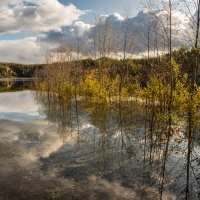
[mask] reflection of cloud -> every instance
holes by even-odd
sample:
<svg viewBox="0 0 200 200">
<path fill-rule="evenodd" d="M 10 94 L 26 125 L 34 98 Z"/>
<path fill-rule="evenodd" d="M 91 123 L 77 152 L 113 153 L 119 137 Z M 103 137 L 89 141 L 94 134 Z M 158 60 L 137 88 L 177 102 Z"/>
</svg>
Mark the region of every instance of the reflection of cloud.
<svg viewBox="0 0 200 200">
<path fill-rule="evenodd" d="M 0 120 L 0 163 L 1 161 L 0 170 L 0 189 L 1 187 L 0 199 L 4 199 L 5 196 L 11 199 L 19 200 L 26 199 L 38 199 L 38 195 L 42 199 L 52 199 L 53 197 L 57 199 L 79 199 L 84 196 L 87 199 L 101 199 L 106 196 L 109 200 L 118 198 L 123 199 L 130 199 L 135 195 L 131 189 L 126 189 L 118 183 L 110 182 L 94 176 L 90 177 L 90 176 L 78 183 L 70 179 L 64 178 L 58 175 L 60 169 L 58 162 L 54 167 L 47 168 L 45 171 L 41 170 L 41 157 L 47 157 L 58 150 L 63 144 L 62 140 L 56 131 L 58 129 L 45 121 L 25 122 L 18 122 L 6 120 Z M 68 164 L 68 159 L 64 159 L 64 163 Z M 76 158 L 75 154 L 72 155 Z M 61 157 L 56 159 L 62 159 Z M 44 159 L 42 159 L 45 165 Z"/>
<path fill-rule="evenodd" d="M 16 123 L 15 122 L 9 123 L 9 121 L 5 120 L 0 120 L 0 143 L 13 142 L 18 140 L 19 139 L 19 135 L 20 129 Z"/>
<path fill-rule="evenodd" d="M 0 120 L 0 143 L 12 143 L 16 144 L 19 148 L 21 153 L 26 160 L 27 162 L 30 158 L 30 161 L 38 159 L 41 157 L 48 157 L 52 152 L 56 151 L 61 147 L 63 143 L 60 137 L 56 132 L 56 127 L 52 127 L 49 123 L 45 121 L 23 122 L 18 122 L 6 120 Z"/>
<path fill-rule="evenodd" d="M 16 121 L 29 121 L 33 120 L 42 119 L 45 117 L 43 116 L 38 115 L 40 114 L 36 115 L 35 113 L 28 113 L 30 114 L 25 113 L 21 113 L 11 112 L 7 113 L 1 112 L 0 115 L 0 119 L 8 119 Z"/>
<path fill-rule="evenodd" d="M 23 92 L 4 93 L 0 93 L 0 119 L 7 119 L 23 121 L 31 120 L 36 119 L 40 119 L 45 117 L 45 116 L 40 114 L 38 110 L 39 110 L 39 106 L 36 102 L 33 97 L 33 92 L 29 91 L 21 91 Z"/>
<path fill-rule="evenodd" d="M 121 159 L 122 154 L 118 155 L 120 151 L 109 142 L 109 136 L 104 135 L 104 139 L 100 144 L 98 136 L 94 135 L 95 127 L 87 122 L 87 118 L 80 116 L 81 124 L 78 135 L 76 129 L 65 132 L 62 136 L 58 134 L 58 126 L 45 120 L 16 121 L 10 120 L 0 119 L 0 186 L 1 190 L 0 195 L 0 199 L 13 199 L 18 200 L 33 199 L 72 199 L 76 200 L 83 199 L 104 199 L 113 200 L 120 199 L 124 200 L 135 199 L 147 199 L 141 191 L 137 191 L 133 184 L 140 184 L 140 176 L 141 166 L 131 161 L 131 165 L 128 166 L 127 158 Z M 3 104 L 7 109 L 8 114 L 15 109 L 22 114 L 38 112 L 38 108 L 31 93 L 27 92 L 21 92 L 9 94 L 2 94 L 2 98 L 8 102 Z M 148 198 L 153 200 L 156 190 L 150 186 L 146 186 L 149 190 Z M 18 102 L 19 108 L 15 108 Z M 5 110 L 2 105 L 1 110 Z M 15 95 L 15 100 L 12 95 Z M 130 182 L 131 184 L 125 185 Z"/>
<path fill-rule="evenodd" d="M 71 199 L 78 200 L 82 198 L 95 200 L 102 199 L 114 200 L 119 199 L 125 200 L 136 199 L 147 199 L 141 191 L 134 190 L 134 188 L 127 188 L 121 184 L 119 179 L 114 179 L 109 181 L 100 176 L 98 169 L 106 160 L 99 159 L 98 167 L 96 168 L 92 150 L 93 144 L 88 144 L 84 143 L 85 147 L 77 151 L 74 142 L 71 146 L 70 139 L 67 144 L 63 145 L 63 141 L 57 133 L 57 127 L 50 124 L 46 121 L 20 122 L 5 120 L 0 120 L 0 189 L 1 187 L 0 199 L 6 197 L 17 200 L 27 199 L 38 200 L 39 198 L 44 199 Z M 108 160 L 113 164 L 105 170 L 111 170 L 105 173 L 112 174 L 112 170 L 119 175 L 121 170 L 115 171 L 112 158 Z M 153 188 L 146 186 L 149 191 L 148 199 L 154 199 L 156 190 Z M 80 128 L 87 130 L 92 127 L 90 125 L 85 125 Z M 68 173 L 68 178 L 65 174 L 61 174 L 64 168 Z M 137 176 L 131 181 L 135 182 L 138 181 Z M 80 176 L 86 174 L 82 180 Z M 73 179 L 74 174 L 78 179 Z M 134 172 L 131 177 L 134 177 Z M 122 173 L 128 173 L 126 171 Z"/>
</svg>

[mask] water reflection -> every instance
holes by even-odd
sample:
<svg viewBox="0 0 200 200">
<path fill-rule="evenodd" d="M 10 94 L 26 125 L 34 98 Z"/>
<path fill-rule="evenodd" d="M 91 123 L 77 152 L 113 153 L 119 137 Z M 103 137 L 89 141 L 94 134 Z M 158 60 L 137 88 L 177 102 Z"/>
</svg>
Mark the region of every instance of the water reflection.
<svg viewBox="0 0 200 200">
<path fill-rule="evenodd" d="M 40 119 L 45 118 L 45 117 L 46 116 L 41 113 L 39 113 L 39 105 L 34 101 L 35 96 L 34 92 L 28 91 L 23 91 L 19 92 L 12 92 L 0 93 L 0 119 L 7 119 L 21 121 L 27 121 Z"/>
<path fill-rule="evenodd" d="M 81 145 L 77 149 L 77 140 L 75 122 L 69 123 L 63 119 L 62 123 L 57 123 L 62 118 L 67 117 L 69 113 L 64 111 L 64 107 L 59 107 L 58 104 L 54 104 L 56 107 L 44 112 L 42 105 L 38 105 L 35 99 L 35 93 L 30 91 L 21 91 L 23 92 L 5 93 L 0 93 L 0 100 L 1 104 L 0 111 L 0 160 L 1 164 L 0 169 L 0 199 L 82 199 L 115 199 L 120 196 L 123 199 L 129 199 L 133 194 L 132 190 L 124 188 L 118 182 L 111 183 L 95 175 L 96 170 L 93 166 L 93 161 L 95 154 L 93 149 L 94 145 L 91 140 L 89 133 L 93 130 L 93 126 L 85 122 L 85 115 L 81 121 L 80 130 L 83 134 L 80 141 Z M 67 127 L 64 132 L 60 130 L 60 126 Z M 63 138 L 57 133 L 61 133 L 65 135 Z M 80 178 L 76 178 L 78 175 Z"/>
<path fill-rule="evenodd" d="M 72 98 L 67 101 L 55 95 L 31 91 L 25 91 L 0 93 L 0 195 L 0 199 L 26 200 L 29 199 L 96 199 L 114 199 L 159 199 L 159 172 L 162 162 L 162 155 L 157 156 L 156 151 L 160 148 L 161 152 L 163 147 L 153 148 L 154 161 L 150 163 L 148 159 L 144 160 L 144 116 L 140 112 L 144 107 L 136 102 L 132 101 L 128 101 L 120 105 L 117 103 L 109 104 L 105 102 L 94 104 L 83 98 L 76 99 Z M 183 173 L 185 161 L 184 156 L 184 150 L 186 146 L 186 141 L 171 143 L 171 148 L 176 153 L 171 153 L 167 169 L 168 184 L 167 185 L 169 192 L 164 193 L 164 198 L 177 199 L 177 194 L 174 190 L 180 191 L 179 187 L 182 185 L 184 177 Z"/>
<path fill-rule="evenodd" d="M 49 121 L 56 123 L 58 126 L 58 131 L 64 143 L 60 149 L 49 156 L 41 159 L 43 171 L 55 170 L 55 166 L 59 166 L 58 176 L 75 181 L 78 188 L 78 184 L 89 185 L 89 181 L 91 177 L 98 177 L 102 179 L 112 188 L 114 185 L 115 191 L 120 190 L 118 198 L 133 199 L 154 199 L 158 198 L 158 191 L 156 188 L 156 181 L 154 176 L 149 173 L 149 166 L 144 167 L 142 155 L 143 137 L 142 132 L 144 128 L 143 123 L 144 116 L 138 111 L 144 107 L 136 102 L 129 101 L 119 106 L 117 102 L 110 105 L 106 102 L 94 103 L 89 102 L 85 99 L 80 97 L 77 102 L 75 98 L 71 98 L 70 101 L 66 101 L 56 95 L 49 93 L 39 93 L 37 97 L 38 102 L 42 105 Z M 107 191 L 105 199 L 112 199 L 112 193 Z M 156 173 L 156 169 L 151 167 L 151 174 Z M 124 197 L 123 189 L 129 191 Z M 122 189 L 117 189 L 117 184 Z M 147 193 L 151 190 L 151 196 Z M 172 193 L 169 197 L 173 198 Z M 99 180 L 98 178 L 94 180 Z"/>
<path fill-rule="evenodd" d="M 34 81 L 34 79 L 30 78 L 1 78 L 0 81 L 0 92 L 13 91 L 18 91 L 30 89 L 33 85 Z"/>
</svg>

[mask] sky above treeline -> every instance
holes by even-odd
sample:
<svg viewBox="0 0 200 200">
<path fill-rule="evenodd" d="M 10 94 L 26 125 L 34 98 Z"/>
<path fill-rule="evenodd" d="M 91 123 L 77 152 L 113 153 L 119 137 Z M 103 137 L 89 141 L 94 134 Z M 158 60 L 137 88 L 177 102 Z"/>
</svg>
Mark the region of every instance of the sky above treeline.
<svg viewBox="0 0 200 200">
<path fill-rule="evenodd" d="M 3 62 L 32 63 L 43 63 L 45 60 L 45 56 L 46 52 L 57 47 L 60 40 L 64 37 L 73 40 L 72 36 L 77 30 L 83 39 L 83 40 L 87 41 L 87 37 L 94 26 L 95 21 L 95 17 L 100 17 L 100 19 L 105 20 L 105 18 L 109 18 L 110 22 L 116 25 L 122 23 L 126 16 L 133 19 L 138 17 L 142 18 L 147 15 L 145 11 L 141 11 L 143 8 L 140 0 L 25 0 L 0 0 L 0 61 Z M 180 13 L 175 13 L 176 20 L 185 27 L 185 17 Z"/>
<path fill-rule="evenodd" d="M 140 5 L 140 0 L 68 0 L 26 0 L 28 1 L 20 0 L 0 0 L 0 7 L 0 61 L 11 62 L 29 63 L 42 62 L 44 61 L 44 52 L 51 48 L 51 44 L 39 44 L 39 38 L 44 37 L 47 35 L 52 37 L 52 44 L 60 32 L 62 27 L 70 26 L 76 23 L 84 29 L 84 27 L 89 28 L 89 24 L 93 24 L 95 16 L 105 15 L 109 15 L 113 13 L 118 13 L 122 15 L 128 15 L 132 16 L 136 15 Z"/>
<path fill-rule="evenodd" d="M 129 14 L 132 15 L 132 16 L 137 14 L 138 9 L 140 9 L 140 0 L 71 0 L 73 1 L 67 0 L 59 0 L 62 4 L 66 5 L 70 3 L 72 3 L 80 9 L 85 10 L 90 10 L 94 12 L 92 13 L 103 14 L 107 14 L 118 13 L 123 14 L 127 12 L 128 9 Z"/>
</svg>

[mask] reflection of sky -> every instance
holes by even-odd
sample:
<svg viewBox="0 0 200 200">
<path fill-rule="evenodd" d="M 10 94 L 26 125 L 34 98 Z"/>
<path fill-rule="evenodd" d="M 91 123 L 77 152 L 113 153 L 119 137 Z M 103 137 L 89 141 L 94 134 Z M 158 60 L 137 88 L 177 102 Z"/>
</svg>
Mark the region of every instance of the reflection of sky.
<svg viewBox="0 0 200 200">
<path fill-rule="evenodd" d="M 0 119 L 8 119 L 16 121 L 27 121 L 41 119 L 45 118 L 45 116 L 43 114 L 39 113 L 39 106 L 35 100 L 34 97 L 34 93 L 30 91 L 19 91 L 21 92 L 4 93 L 0 93 Z"/>
<path fill-rule="evenodd" d="M 137 162 L 127 162 L 126 157 L 119 159 L 118 155 L 120 151 L 117 146 L 116 137 L 113 146 L 109 136 L 104 140 L 105 144 L 99 142 L 101 137 L 93 125 L 84 120 L 80 116 L 80 121 L 84 122 L 79 128 L 80 136 L 76 130 L 66 129 L 65 135 L 59 135 L 57 124 L 47 121 L 45 116 L 39 113 L 39 107 L 34 99 L 34 93 L 29 91 L 22 91 L 24 92 L 6 93 L 0 94 L 0 163 L 4 165 L 0 165 L 0 188 L 6 184 L 6 189 L 1 193 L 6 196 L 14 191 L 14 196 L 18 190 L 20 195 L 25 195 L 32 193 L 39 198 L 44 191 L 45 195 L 45 199 L 52 199 L 49 183 L 53 189 L 59 187 L 58 195 L 62 197 L 57 199 L 72 199 L 67 197 L 66 190 L 75 193 L 70 187 L 79 183 L 73 180 L 79 180 L 82 192 L 88 193 L 88 189 L 96 195 L 99 186 L 99 193 L 108 195 L 106 199 L 135 199 L 133 188 L 128 188 L 124 187 L 119 180 L 123 181 L 131 187 L 131 181 L 136 182 L 138 178 L 134 173 L 129 173 L 137 169 L 141 169 Z M 127 175 L 130 179 L 122 178 L 120 174 L 123 168 L 122 176 Z M 108 181 L 100 174 L 110 177 L 110 181 Z M 24 197 L 23 199 L 34 199 L 36 198 Z M 15 200 L 21 200 L 18 196 Z M 113 148 L 116 143 L 117 148 Z M 64 193 L 67 198 L 63 198 Z M 94 196 L 92 193 L 88 196 Z M 155 189 L 152 187 L 151 192 Z M 82 187 L 86 185 L 86 188 Z M 134 150 L 137 151 L 136 147 Z M 14 185 L 14 190 L 12 188 Z"/>
</svg>

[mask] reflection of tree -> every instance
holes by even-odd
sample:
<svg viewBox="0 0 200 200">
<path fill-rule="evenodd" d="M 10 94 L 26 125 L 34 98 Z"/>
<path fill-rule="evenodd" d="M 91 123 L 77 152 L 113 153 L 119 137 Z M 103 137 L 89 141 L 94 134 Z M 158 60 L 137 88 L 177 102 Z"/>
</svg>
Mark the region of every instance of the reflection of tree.
<svg viewBox="0 0 200 200">
<path fill-rule="evenodd" d="M 21 80 L 15 79 L 4 79 L 0 81 L 0 92 L 13 92 L 17 91 L 28 90 L 32 89 L 33 84 L 34 80 L 30 79 L 19 79 Z"/>
<path fill-rule="evenodd" d="M 65 136 L 72 125 L 72 119 L 71 102 L 66 102 L 59 98 L 54 96 L 49 96 L 49 94 L 42 92 L 43 93 L 37 92 L 37 99 L 40 105 L 42 105 L 42 106 L 41 110 L 46 113 L 47 119 L 51 122 L 56 123 L 58 126 L 58 131 L 64 139 L 65 137 Z"/>
</svg>

